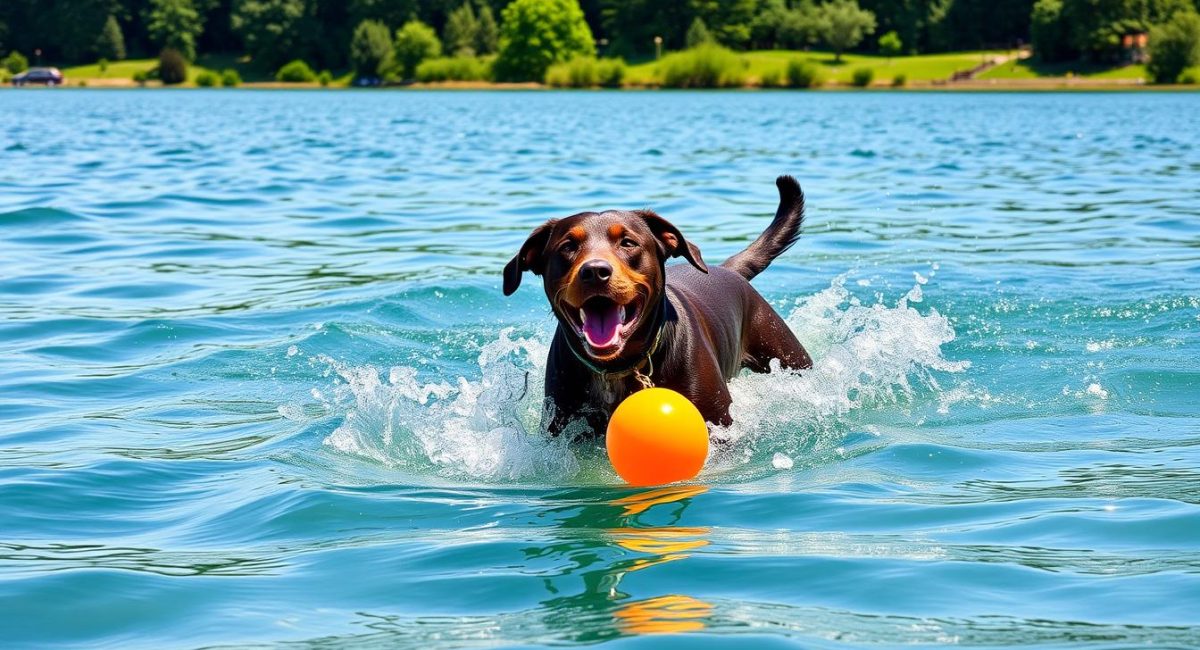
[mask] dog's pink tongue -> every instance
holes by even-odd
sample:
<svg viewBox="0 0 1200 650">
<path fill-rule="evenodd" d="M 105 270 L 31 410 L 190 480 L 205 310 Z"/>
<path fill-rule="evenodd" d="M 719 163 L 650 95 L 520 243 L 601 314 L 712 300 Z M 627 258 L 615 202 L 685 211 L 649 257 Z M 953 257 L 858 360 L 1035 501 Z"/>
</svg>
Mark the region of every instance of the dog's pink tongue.
<svg viewBox="0 0 1200 650">
<path fill-rule="evenodd" d="M 618 336 L 619 321 L 618 306 L 611 302 L 605 302 L 602 307 L 589 305 L 584 307 L 585 316 L 583 326 L 584 333 L 590 345 L 596 348 L 605 348 L 616 344 Z"/>
</svg>

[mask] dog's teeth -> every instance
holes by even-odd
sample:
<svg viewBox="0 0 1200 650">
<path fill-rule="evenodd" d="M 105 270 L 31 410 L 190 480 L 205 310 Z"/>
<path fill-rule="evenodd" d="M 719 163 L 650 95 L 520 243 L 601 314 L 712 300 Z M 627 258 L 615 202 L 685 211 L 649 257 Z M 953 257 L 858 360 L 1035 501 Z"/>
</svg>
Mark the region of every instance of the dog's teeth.
<svg viewBox="0 0 1200 650">
<path fill-rule="evenodd" d="M 626 321 L 626 305 L 621 305 L 619 309 L 619 320 L 623 325 Z"/>
<path fill-rule="evenodd" d="M 586 312 L 581 307 L 579 310 L 580 320 L 581 318 L 581 324 L 586 324 Z"/>
</svg>

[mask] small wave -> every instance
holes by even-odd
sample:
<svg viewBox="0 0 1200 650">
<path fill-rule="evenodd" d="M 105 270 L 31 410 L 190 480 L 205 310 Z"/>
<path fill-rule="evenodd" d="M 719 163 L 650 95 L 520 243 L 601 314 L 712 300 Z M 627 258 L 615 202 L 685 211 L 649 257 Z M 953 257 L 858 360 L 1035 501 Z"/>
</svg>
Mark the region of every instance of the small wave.
<svg viewBox="0 0 1200 650">
<path fill-rule="evenodd" d="M 956 337 L 950 321 L 931 307 L 923 313 L 912 305 L 922 299 L 920 283 L 891 306 L 881 300 L 867 305 L 845 288 L 846 276 L 837 277 L 826 290 L 795 303 L 786 321 L 814 357 L 814 368 L 799 374 L 775 368 L 771 374 L 744 373 L 731 382 L 733 426 L 713 429 L 714 448 L 702 480 L 743 480 L 791 466 L 778 458 L 800 456 L 822 449 L 833 449 L 862 422 L 858 415 L 929 395 L 935 406 L 941 393 L 963 387 L 942 388 L 940 377 L 964 372 L 970 363 L 946 359 L 941 347 Z M 398 366 L 384 372 L 371 365 L 351 366 L 323 355 L 316 358 L 338 376 L 329 394 L 314 388 L 314 396 L 325 404 L 325 411 L 342 416 L 341 424 L 323 441 L 331 449 L 390 467 L 448 478 L 490 481 L 615 480 L 595 451 L 541 435 L 539 426 L 547 341 L 515 336 L 511 327 L 483 346 L 478 359 L 480 378 L 422 381 L 416 367 Z M 280 413 L 295 412 L 294 406 L 283 406 Z"/>
</svg>

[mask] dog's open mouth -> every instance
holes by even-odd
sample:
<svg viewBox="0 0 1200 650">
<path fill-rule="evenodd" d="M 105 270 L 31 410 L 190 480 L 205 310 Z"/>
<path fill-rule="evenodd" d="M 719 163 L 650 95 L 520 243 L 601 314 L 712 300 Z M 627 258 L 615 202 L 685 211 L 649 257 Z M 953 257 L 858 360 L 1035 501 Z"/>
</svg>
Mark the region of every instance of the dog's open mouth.
<svg viewBox="0 0 1200 650">
<path fill-rule="evenodd" d="M 576 309 L 566 306 L 567 315 L 578 333 L 588 346 L 588 352 L 596 356 L 610 356 L 621 348 L 625 340 L 635 327 L 641 312 L 641 302 L 639 297 L 626 304 L 620 304 L 611 298 L 604 296 L 593 296 Z"/>
</svg>

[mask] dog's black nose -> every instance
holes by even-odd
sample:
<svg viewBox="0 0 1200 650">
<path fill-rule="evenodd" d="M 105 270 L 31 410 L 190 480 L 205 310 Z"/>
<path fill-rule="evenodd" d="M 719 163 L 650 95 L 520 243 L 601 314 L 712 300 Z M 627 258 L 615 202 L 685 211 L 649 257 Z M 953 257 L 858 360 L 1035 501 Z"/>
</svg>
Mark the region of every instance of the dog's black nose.
<svg viewBox="0 0 1200 650">
<path fill-rule="evenodd" d="M 608 282 L 612 276 L 613 268 L 609 262 L 601 259 L 595 259 L 585 262 L 580 268 L 579 275 L 583 282 L 589 284 L 603 284 Z"/>
</svg>

